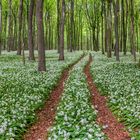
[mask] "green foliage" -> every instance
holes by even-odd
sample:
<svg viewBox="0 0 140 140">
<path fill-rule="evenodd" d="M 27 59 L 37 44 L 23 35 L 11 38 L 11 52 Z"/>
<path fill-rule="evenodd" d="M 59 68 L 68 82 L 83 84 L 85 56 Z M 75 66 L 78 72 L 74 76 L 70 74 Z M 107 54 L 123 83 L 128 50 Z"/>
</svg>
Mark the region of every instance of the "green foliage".
<svg viewBox="0 0 140 140">
<path fill-rule="evenodd" d="M 47 66 L 48 68 L 46 73 L 40 73 L 36 71 L 37 63 L 28 63 L 24 67 L 21 62 L 19 62 L 18 58 L 13 61 L 13 58 L 11 61 L 5 57 L 6 58 L 5 62 L 4 60 L 0 62 L 0 116 L 0 139 L 3 140 L 13 138 L 19 138 L 26 129 L 26 127 L 30 124 L 35 121 L 36 116 L 35 115 L 35 110 L 41 107 L 44 103 L 48 97 L 51 91 L 57 83 L 61 74 L 63 70 L 73 63 L 80 57 L 82 53 L 78 52 L 70 56 L 69 54 L 68 56 L 64 62 L 56 61 L 47 61 Z M 50 54 L 48 55 L 58 55 L 53 52 L 49 52 Z"/>
<path fill-rule="evenodd" d="M 99 140 L 105 140 L 105 136 L 102 131 L 101 133 L 101 129 L 96 123 L 96 113 L 97 113 L 93 106 L 91 105 L 90 98 L 90 93 L 87 85 L 85 76 L 83 72 L 83 69 L 85 65 L 86 65 L 88 60 L 88 56 L 87 56 L 76 65 L 70 73 L 70 74 L 69 78 L 65 84 L 65 90 L 62 97 L 58 107 L 54 125 L 50 130 L 50 134 L 48 140 L 58 140 L 62 139 L 69 140 L 92 140 L 90 139 Z"/>
<path fill-rule="evenodd" d="M 135 136 L 140 134 L 140 107 L 139 103 L 140 99 L 140 81 L 139 83 L 140 75 L 140 71 L 136 63 L 133 63 L 130 55 L 121 57 L 122 62 L 120 63 L 116 63 L 114 58 L 108 59 L 104 56 L 99 55 L 101 54 L 95 54 L 94 57 L 94 63 L 93 63 L 91 68 L 91 72 L 98 87 L 102 94 L 108 96 L 108 104 L 114 113 L 115 114 L 120 118 L 119 121 L 121 121 L 127 126 L 129 131 L 131 132 L 133 137 L 134 129 L 138 128 L 137 129 L 139 130 Z M 137 136 L 135 140 L 138 140 Z"/>
</svg>

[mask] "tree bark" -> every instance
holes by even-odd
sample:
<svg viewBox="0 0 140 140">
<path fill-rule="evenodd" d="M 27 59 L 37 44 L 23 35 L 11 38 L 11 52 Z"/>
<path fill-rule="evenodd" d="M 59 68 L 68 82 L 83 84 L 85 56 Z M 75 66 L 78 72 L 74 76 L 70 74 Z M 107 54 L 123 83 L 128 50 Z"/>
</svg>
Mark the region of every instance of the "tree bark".
<svg viewBox="0 0 140 140">
<path fill-rule="evenodd" d="M 1 56 L 2 44 L 2 1 L 0 0 L 0 54 Z"/>
<path fill-rule="evenodd" d="M 28 41 L 29 55 L 29 60 L 33 60 L 34 62 L 35 59 L 34 54 L 34 50 L 33 35 L 33 15 L 35 3 L 35 0 L 30 0 L 29 12 L 28 21 Z"/>
<path fill-rule="evenodd" d="M 106 39 L 107 43 L 107 55 L 109 58 L 112 57 L 111 50 L 112 52 L 112 33 L 111 35 L 112 31 L 112 23 L 111 10 L 111 5 L 112 1 L 110 0 L 108 0 L 107 7 L 107 18 L 106 16 L 107 20 L 106 18 L 107 26 L 107 28 L 106 33 L 107 31 L 106 36 L 107 41 Z"/>
<path fill-rule="evenodd" d="M 19 16 L 18 14 L 19 18 L 18 16 L 19 22 L 19 29 L 18 40 L 18 44 L 17 55 L 21 55 L 21 44 L 22 46 L 21 41 L 21 36 L 22 22 L 23 8 L 23 0 L 20 0 L 19 11 Z"/>
<path fill-rule="evenodd" d="M 103 15 L 104 9 L 104 4 L 103 0 L 102 0 L 102 4 L 101 13 L 101 33 L 102 31 L 101 35 L 102 33 L 101 39 L 102 37 L 102 54 L 106 53 L 104 51 L 104 19 Z"/>
<path fill-rule="evenodd" d="M 119 0 L 117 0 L 115 1 L 117 2 L 113 1 L 114 9 L 114 13 L 115 17 L 114 20 L 114 24 L 115 28 L 114 26 L 115 30 L 115 37 L 116 41 L 115 45 L 115 49 L 116 61 L 120 61 L 119 56 L 119 32 L 118 34 L 119 26 Z"/>
<path fill-rule="evenodd" d="M 38 45 L 38 71 L 42 72 L 45 71 L 46 71 L 46 67 L 45 52 L 45 46 L 44 37 L 44 33 L 43 18 L 43 8 L 44 0 L 37 0 L 36 3 L 36 8 L 37 24 L 37 35 L 38 43 L 37 41 Z"/>
<path fill-rule="evenodd" d="M 8 41 L 7 50 L 9 53 L 12 47 L 12 36 L 13 32 L 12 34 L 13 30 L 13 26 L 12 15 L 12 6 L 11 8 L 12 4 L 12 0 L 7 1 L 9 2 L 8 5 L 9 3 L 8 17 Z"/>
<path fill-rule="evenodd" d="M 57 44 L 58 50 L 58 54 L 60 51 L 60 0 L 57 0 L 57 42 L 58 46 Z"/>
<path fill-rule="evenodd" d="M 71 0 L 71 7 L 70 14 L 71 12 L 70 21 L 70 28 L 71 26 L 70 31 L 70 52 L 72 52 L 74 48 L 74 0 Z"/>
<path fill-rule="evenodd" d="M 132 53 L 134 57 L 135 62 L 136 60 L 136 53 L 135 40 L 135 33 L 134 20 L 134 1 L 132 0 L 130 0 L 131 12 L 131 41 Z"/>
<path fill-rule="evenodd" d="M 60 28 L 60 33 L 61 31 L 60 38 L 60 51 L 59 60 L 64 60 L 64 31 L 65 17 L 65 0 L 60 0 L 61 10 L 61 15 Z"/>
<path fill-rule="evenodd" d="M 127 31 L 127 27 L 124 26 L 126 26 L 125 22 L 125 12 L 124 8 L 125 4 L 124 5 L 124 0 L 122 0 L 122 21 L 123 35 L 123 51 L 125 56 L 126 54 L 126 43 L 127 33 L 126 29 Z M 126 12 L 127 12 L 127 11 L 126 10 Z M 126 15 L 127 16 L 127 13 Z M 126 17 L 126 18 L 127 18 L 127 17 Z"/>
</svg>

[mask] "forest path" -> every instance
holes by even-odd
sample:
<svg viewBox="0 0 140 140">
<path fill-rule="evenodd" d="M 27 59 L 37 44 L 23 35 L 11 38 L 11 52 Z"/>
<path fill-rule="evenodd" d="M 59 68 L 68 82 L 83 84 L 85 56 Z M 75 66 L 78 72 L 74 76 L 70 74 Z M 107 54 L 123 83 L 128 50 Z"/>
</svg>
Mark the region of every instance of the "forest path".
<svg viewBox="0 0 140 140">
<path fill-rule="evenodd" d="M 47 135 L 48 129 L 52 126 L 54 121 L 57 108 L 58 105 L 61 98 L 61 96 L 64 90 L 64 84 L 67 79 L 68 79 L 69 73 L 69 72 L 73 67 L 76 64 L 85 56 L 83 54 L 75 63 L 71 65 L 68 69 L 64 70 L 63 74 L 62 74 L 57 86 L 55 88 L 50 95 L 50 96 L 46 102 L 42 110 L 38 111 L 37 116 L 37 122 L 30 127 L 27 132 L 23 137 L 24 140 L 45 140 L 47 139 Z"/>
<path fill-rule="evenodd" d="M 128 132 L 125 130 L 125 126 L 119 122 L 117 120 L 110 110 L 107 105 L 107 100 L 105 96 L 101 96 L 93 81 L 92 77 L 90 73 L 90 65 L 92 61 L 92 57 L 90 57 L 89 61 L 86 67 L 85 68 L 84 72 L 86 75 L 89 88 L 92 98 L 91 101 L 92 103 L 95 107 L 98 112 L 97 115 L 97 123 L 102 126 L 103 126 L 104 130 L 103 131 L 107 136 L 110 140 L 129 140 L 131 139 Z"/>
</svg>

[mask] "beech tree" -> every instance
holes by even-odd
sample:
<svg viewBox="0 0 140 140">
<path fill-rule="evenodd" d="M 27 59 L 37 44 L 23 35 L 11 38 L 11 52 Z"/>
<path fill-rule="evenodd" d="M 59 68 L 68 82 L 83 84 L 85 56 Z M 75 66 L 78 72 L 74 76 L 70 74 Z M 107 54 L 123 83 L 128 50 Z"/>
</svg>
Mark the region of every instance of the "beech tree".
<svg viewBox="0 0 140 140">
<path fill-rule="evenodd" d="M 38 71 L 46 71 L 46 67 L 45 54 L 45 46 L 44 37 L 44 33 L 43 18 L 43 8 L 44 0 L 36 0 L 36 9 L 37 25 L 37 36 L 38 42 L 37 40 L 38 46 Z"/>
<path fill-rule="evenodd" d="M 64 60 L 64 50 L 70 51 L 81 50 L 102 51 L 102 54 L 106 55 L 110 58 L 113 53 L 116 57 L 116 61 L 120 61 L 120 54 L 122 51 L 125 56 L 130 51 L 135 61 L 136 59 L 137 53 L 140 49 L 139 45 L 140 27 L 140 20 L 139 11 L 140 1 L 138 0 L 97 0 L 48 0 L 43 2 L 42 11 L 39 16 L 37 6 L 38 2 L 35 0 L 0 0 L 0 49 L 2 50 L 13 51 L 17 51 L 17 55 L 21 55 L 22 48 L 22 44 L 23 32 L 22 34 L 23 22 L 25 23 L 24 30 L 24 47 L 25 51 L 29 51 L 29 60 L 35 60 L 34 51 L 38 50 L 39 52 L 43 52 L 41 59 L 39 55 L 39 61 L 45 61 L 45 55 L 44 51 L 51 50 L 53 49 L 58 50 L 60 60 Z M 43 42 L 39 43 L 40 42 L 38 37 L 40 37 L 38 31 L 41 28 L 43 35 L 41 34 Z M 40 46 L 43 46 L 43 51 L 40 50 Z M 42 17 L 41 21 L 39 19 L 40 15 Z M 40 26 L 39 27 L 38 22 L 40 22 Z M 22 20 L 24 15 L 24 21 Z"/>
<path fill-rule="evenodd" d="M 59 45 L 60 49 L 59 52 L 60 50 L 59 54 L 60 52 L 59 59 L 60 60 L 64 60 L 64 31 L 65 17 L 65 0 L 60 0 L 60 8 L 61 6 L 60 10 L 61 8 L 60 17 L 60 47 Z"/>
<path fill-rule="evenodd" d="M 135 33 L 134 20 L 134 1 L 132 0 L 130 0 L 130 5 L 131 15 L 130 13 L 131 17 L 131 51 L 134 56 L 134 60 L 136 61 L 136 53 L 135 42 L 134 37 L 135 39 L 135 35 L 134 31 Z"/>
<path fill-rule="evenodd" d="M 13 27 L 12 14 L 12 0 L 8 0 L 8 7 L 9 5 L 8 14 L 8 38 L 7 51 L 9 52 L 11 49 L 13 45 L 13 40 L 12 42 L 13 36 Z"/>
<path fill-rule="evenodd" d="M 1 36 L 2 28 L 2 4 L 1 0 L 0 1 L 0 53 L 1 55 L 2 43 L 1 45 L 2 41 L 2 34 Z"/>
<path fill-rule="evenodd" d="M 19 18 L 18 16 L 19 20 L 19 27 L 18 40 L 18 45 L 17 54 L 20 55 L 21 55 L 21 35 L 22 23 L 23 9 L 23 0 L 20 0 L 19 11 Z"/>
<path fill-rule="evenodd" d="M 72 0 L 70 1 L 71 5 L 71 7 L 70 14 L 71 12 L 70 20 L 71 24 L 70 22 L 70 51 L 71 53 L 74 48 L 74 0 Z"/>
<path fill-rule="evenodd" d="M 116 43 L 115 44 L 115 50 L 116 60 L 119 61 L 119 0 L 115 0 L 117 1 L 113 1 L 114 7 L 114 13 L 115 17 L 114 20 L 115 34 Z"/>
<path fill-rule="evenodd" d="M 33 16 L 35 4 L 35 0 L 30 0 L 29 12 L 28 21 L 28 41 L 29 55 L 29 60 L 35 60 L 34 53 L 34 43 L 33 39 L 34 41 L 33 36 Z"/>
</svg>

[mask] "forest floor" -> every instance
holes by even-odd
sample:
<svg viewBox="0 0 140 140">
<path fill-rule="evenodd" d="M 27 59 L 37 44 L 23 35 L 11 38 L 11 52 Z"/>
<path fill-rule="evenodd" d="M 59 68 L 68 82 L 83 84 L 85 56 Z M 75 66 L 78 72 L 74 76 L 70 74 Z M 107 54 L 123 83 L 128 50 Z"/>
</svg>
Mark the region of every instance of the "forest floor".
<svg viewBox="0 0 140 140">
<path fill-rule="evenodd" d="M 64 87 L 65 83 L 68 78 L 69 74 L 69 72 L 73 67 L 75 65 L 84 57 L 84 55 L 73 64 L 63 72 L 56 87 L 53 90 L 45 104 L 42 110 L 38 111 L 37 116 L 37 122 L 32 126 L 31 127 L 27 132 L 24 137 L 25 140 L 44 140 L 46 139 L 49 128 L 53 125 L 55 117 L 55 116 L 59 102 L 63 92 L 64 92 Z"/>
<path fill-rule="evenodd" d="M 102 126 L 104 127 L 103 132 L 107 135 L 110 140 L 130 140 L 130 136 L 128 132 L 125 130 L 125 126 L 122 123 L 118 122 L 118 121 L 112 113 L 108 106 L 107 105 L 107 98 L 105 96 L 101 96 L 101 95 L 95 85 L 92 77 L 90 73 L 90 66 L 92 62 L 92 57 L 90 57 L 90 59 L 84 71 L 85 75 L 87 76 L 87 80 L 89 87 L 89 88 L 91 95 L 91 99 L 92 103 L 95 107 L 98 112 L 97 119 L 97 123 Z"/>
<path fill-rule="evenodd" d="M 108 58 L 100 53 L 92 53 L 94 60 L 91 64 L 90 71 L 90 72 L 97 88 L 101 95 L 106 97 L 107 105 L 110 109 L 113 114 L 115 115 L 117 120 L 125 125 L 125 128 L 129 131 L 132 140 L 140 140 L 140 105 L 139 107 L 140 101 L 140 81 L 139 83 L 140 76 L 140 72 L 138 64 L 139 54 L 137 54 L 137 60 L 135 63 L 133 57 L 129 52 L 125 57 L 123 54 L 120 54 L 120 62 L 116 62 L 115 60 L 115 56 L 111 57 L 113 58 Z"/>
<path fill-rule="evenodd" d="M 26 65 L 23 66 L 21 58 L 13 53 L 8 54 L 6 53 L 0 56 L 0 112 L 0 140 L 11 139 L 22 139 L 25 132 L 24 139 L 27 140 L 46 140 L 44 139 L 52 140 L 56 139 L 61 140 L 61 139 L 72 140 L 108 140 L 106 139 L 115 140 L 140 140 L 140 107 L 139 105 L 140 97 L 139 93 L 140 89 L 140 84 L 139 80 L 140 76 L 140 72 L 136 62 L 134 62 L 132 57 L 129 53 L 126 56 L 120 55 L 121 60 L 119 63 L 115 61 L 115 57 L 109 59 L 104 55 L 99 52 L 91 52 L 92 56 L 89 60 L 89 56 L 82 57 L 83 52 L 66 53 L 66 60 L 63 62 L 58 61 L 58 54 L 54 51 L 50 51 L 46 56 L 47 72 L 43 74 L 36 72 L 37 62 L 32 63 L 27 61 L 28 52 L 26 54 Z"/>
<path fill-rule="evenodd" d="M 27 134 L 25 134 L 24 139 L 27 140 L 45 140 L 47 136 L 47 131 L 52 125 L 54 121 L 56 110 L 57 107 L 60 100 L 61 94 L 63 93 L 64 89 L 64 83 L 68 77 L 69 70 L 65 70 L 62 75 L 57 86 L 55 88 L 50 95 L 48 100 L 46 101 L 45 105 L 42 110 L 37 113 L 37 118 L 38 118 L 36 123 L 27 131 Z"/>
<path fill-rule="evenodd" d="M 126 130 L 124 125 L 117 120 L 107 105 L 107 99 L 105 96 L 101 96 L 92 79 L 92 77 L 90 73 L 90 66 L 92 62 L 92 57 L 90 57 L 89 61 L 86 66 L 84 70 L 84 72 L 87 78 L 87 81 L 91 95 L 91 101 L 94 107 L 97 111 L 97 115 L 96 122 L 101 126 L 103 126 L 103 131 L 110 140 L 131 140 L 129 132 Z M 57 108 L 59 104 L 61 96 L 64 91 L 64 88 L 65 84 L 64 84 L 68 78 L 69 74 L 69 70 L 65 70 L 60 80 L 59 81 L 58 85 L 53 91 L 50 95 L 49 99 L 46 103 L 44 107 L 38 114 L 38 121 L 31 127 L 27 133 L 24 138 L 26 140 L 45 140 L 48 136 L 48 131 L 53 124 L 54 124 Z"/>
</svg>

